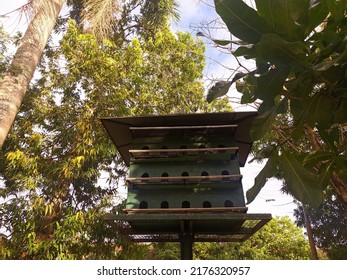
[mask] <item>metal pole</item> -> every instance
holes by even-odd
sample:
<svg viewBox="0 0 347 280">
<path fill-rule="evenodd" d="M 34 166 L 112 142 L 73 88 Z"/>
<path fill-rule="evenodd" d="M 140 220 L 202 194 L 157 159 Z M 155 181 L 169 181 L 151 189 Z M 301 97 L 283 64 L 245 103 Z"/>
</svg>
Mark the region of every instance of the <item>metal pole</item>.
<svg viewBox="0 0 347 280">
<path fill-rule="evenodd" d="M 181 260 L 192 260 L 193 258 L 193 246 L 194 238 L 193 234 L 187 233 L 182 233 L 180 236 L 181 257 Z"/>
</svg>

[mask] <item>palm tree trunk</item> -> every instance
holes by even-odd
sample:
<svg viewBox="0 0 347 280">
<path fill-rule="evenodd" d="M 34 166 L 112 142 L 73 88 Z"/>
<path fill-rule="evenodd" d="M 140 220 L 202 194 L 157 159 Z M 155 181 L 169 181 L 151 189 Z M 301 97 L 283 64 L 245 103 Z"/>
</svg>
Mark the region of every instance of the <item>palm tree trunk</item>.
<svg viewBox="0 0 347 280">
<path fill-rule="evenodd" d="M 59 14 L 66 0 L 52 0 L 48 1 L 34 0 L 37 4 L 36 12 L 29 25 L 26 32 L 21 41 L 11 64 L 7 72 L 3 78 L 0 85 L 0 149 L 1 149 L 17 114 L 31 80 L 34 74 L 36 68 L 40 60 L 44 49 L 46 45 L 50 34 L 53 29 Z"/>
</svg>

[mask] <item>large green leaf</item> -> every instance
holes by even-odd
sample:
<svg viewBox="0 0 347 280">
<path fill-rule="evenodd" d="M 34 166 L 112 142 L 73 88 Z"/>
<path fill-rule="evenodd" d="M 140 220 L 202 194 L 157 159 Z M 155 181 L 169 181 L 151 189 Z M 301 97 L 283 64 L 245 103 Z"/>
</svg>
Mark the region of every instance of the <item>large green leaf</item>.
<svg viewBox="0 0 347 280">
<path fill-rule="evenodd" d="M 305 26 L 306 30 L 305 31 L 306 35 L 309 35 L 313 30 L 315 28 L 322 23 L 324 19 L 328 16 L 328 12 L 327 1 L 323 0 L 320 0 L 316 1 L 311 1 L 310 6 L 308 12 L 307 20 Z"/>
<path fill-rule="evenodd" d="M 251 127 L 250 134 L 253 141 L 258 140 L 264 136 L 267 133 L 276 117 L 279 113 L 283 106 L 287 101 L 286 99 L 283 99 L 280 101 L 268 110 L 263 113 L 254 120 Z"/>
<path fill-rule="evenodd" d="M 347 184 L 347 166 L 346 168 L 340 169 L 338 173 L 337 173 L 340 179 L 346 184 Z"/>
<path fill-rule="evenodd" d="M 232 81 L 219 81 L 211 87 L 207 95 L 207 100 L 209 103 L 213 101 L 215 99 L 219 97 L 223 96 L 227 94 L 229 89 L 232 84 Z"/>
<path fill-rule="evenodd" d="M 277 24 L 277 19 L 278 15 L 276 15 L 276 8 L 272 0 L 255 0 L 257 10 L 260 16 L 262 16 L 266 21 L 269 26 L 274 30 L 276 30 Z"/>
<path fill-rule="evenodd" d="M 236 85 L 237 90 L 242 93 L 242 96 L 240 102 L 242 104 L 247 104 L 252 103 L 256 101 L 256 99 L 252 91 L 251 90 L 250 84 L 243 82 L 237 82 Z"/>
<path fill-rule="evenodd" d="M 314 207 L 318 207 L 322 200 L 322 195 L 321 188 L 318 181 L 316 177 L 306 169 L 303 166 L 293 155 L 288 152 L 283 151 L 281 156 L 279 158 L 282 167 L 283 175 L 288 187 L 295 198 L 304 203 L 312 205 Z"/>
<path fill-rule="evenodd" d="M 303 18 L 308 9 L 309 5 L 309 0 L 255 0 L 258 12 L 261 15 L 277 34 L 290 41 L 301 40 L 303 39 L 304 28 L 298 24 L 299 19 Z"/>
<path fill-rule="evenodd" d="M 265 101 L 271 101 L 273 102 L 275 98 L 281 91 L 283 87 L 284 82 L 285 82 L 289 72 L 287 67 L 280 67 L 282 68 L 271 69 L 270 71 L 265 74 L 260 76 L 257 80 L 257 82 L 256 97 Z"/>
<path fill-rule="evenodd" d="M 337 171 L 347 168 L 347 155 L 338 155 L 336 158 L 336 169 Z M 346 142 L 344 148 L 345 148 L 347 144 Z"/>
<path fill-rule="evenodd" d="M 326 151 L 313 151 L 306 156 L 303 163 L 304 163 L 304 166 L 308 167 L 312 167 L 316 166 L 323 161 L 327 161 L 331 160 L 336 157 L 336 154 L 334 152 Z"/>
<path fill-rule="evenodd" d="M 334 152 L 337 153 L 339 149 L 339 140 L 340 138 L 339 129 L 340 128 L 336 127 L 329 129 L 329 130 L 321 126 L 318 126 L 318 131 L 320 136 L 324 143 L 324 145 L 328 148 L 326 149 Z"/>
<path fill-rule="evenodd" d="M 239 40 L 234 40 L 216 39 L 212 38 L 207 34 L 201 31 L 200 31 L 195 35 L 198 36 L 205 37 L 211 40 L 216 44 L 221 46 L 225 46 L 233 44 L 242 45 L 245 43 Z"/>
<path fill-rule="evenodd" d="M 333 118 L 334 123 L 336 123 L 343 124 L 347 122 L 347 98 L 339 98 L 338 101 L 339 103 L 337 108 L 334 112 L 334 120 Z M 344 90 L 347 92 L 347 89 Z"/>
<path fill-rule="evenodd" d="M 313 88 L 313 83 L 312 79 L 310 75 L 301 75 L 300 78 L 294 79 L 286 83 L 285 86 L 288 89 L 290 102 L 290 111 L 294 118 L 295 122 L 299 123 L 300 121 L 304 123 L 303 116 L 306 112 L 307 100 L 312 92 Z"/>
<path fill-rule="evenodd" d="M 329 81 L 334 84 L 334 83 L 338 83 L 339 81 L 344 79 L 345 71 L 345 69 L 339 65 L 337 64 L 324 71 L 322 71 L 318 73 L 316 71 L 316 74 L 321 75 L 322 78 Z M 346 97 L 347 99 L 347 96 Z"/>
<path fill-rule="evenodd" d="M 265 185 L 267 181 L 267 179 L 272 177 L 275 175 L 277 163 L 276 164 L 277 158 L 277 157 L 274 153 L 268 160 L 263 168 L 256 177 L 254 183 L 254 185 L 246 192 L 247 204 L 251 203 L 254 200 L 261 190 Z"/>
<path fill-rule="evenodd" d="M 271 111 L 269 111 L 261 115 L 256 119 L 253 122 L 250 132 L 251 137 L 253 141 L 259 140 L 261 138 L 266 134 L 277 115 L 277 109 L 275 108 Z"/>
<path fill-rule="evenodd" d="M 336 109 L 338 104 L 334 98 L 330 96 L 327 91 L 322 91 L 315 94 L 310 100 L 306 108 L 304 117 L 307 122 L 312 126 L 314 126 L 318 123 L 322 127 L 328 128 L 332 125 L 333 121 L 333 113 Z"/>
<path fill-rule="evenodd" d="M 219 97 L 223 96 L 227 94 L 231 85 L 238 80 L 245 76 L 249 74 L 250 73 L 246 73 L 240 72 L 236 74 L 235 75 L 231 81 L 219 81 L 210 88 L 207 95 L 207 100 L 209 103 L 213 101 L 215 99 Z"/>
<path fill-rule="evenodd" d="M 271 111 L 275 108 L 276 108 L 276 113 L 279 114 L 285 114 L 288 110 L 288 102 L 287 98 L 284 98 L 279 95 L 278 95 L 272 100 L 267 100 L 267 101 L 262 103 L 258 108 L 258 112 L 261 116 L 264 113 Z"/>
<path fill-rule="evenodd" d="M 347 185 L 347 156 L 345 155 L 343 156 L 338 156 L 336 160 L 336 170 L 337 174 L 341 180 L 343 180 Z M 347 144 L 346 142 L 345 147 Z"/>
<path fill-rule="evenodd" d="M 262 161 L 262 160 L 270 158 L 276 148 L 277 147 L 273 144 L 269 144 L 263 148 L 258 152 L 257 153 L 248 163 L 251 163 L 256 160 L 258 161 Z"/>
<path fill-rule="evenodd" d="M 220 16 L 227 26 L 229 30 L 233 35 L 242 40 L 249 43 L 257 43 L 260 39 L 263 34 L 268 33 L 272 31 L 263 18 L 259 16 L 257 12 L 246 4 L 241 0 L 215 0 L 215 7 L 217 12 Z"/>
<path fill-rule="evenodd" d="M 263 74 L 268 77 L 266 73 L 267 73 L 270 66 L 269 64 L 265 63 L 261 63 L 257 64 L 257 69 L 251 72 L 247 73 L 246 77 L 244 77 L 243 81 L 237 81 L 236 85 L 236 89 L 241 93 L 242 93 L 241 104 L 244 104 L 251 103 L 259 99 L 262 93 L 263 92 L 259 93 L 258 86 L 259 80 L 262 76 L 258 77 L 258 76 Z M 267 79 L 266 84 L 271 79 L 267 78 L 264 78 L 266 81 Z M 264 90 L 264 87 L 259 90 Z M 271 92 L 266 92 L 271 94 L 273 93 Z M 235 80 L 236 76 L 236 74 L 234 78 Z M 240 74 L 239 72 L 237 75 Z M 243 76 L 240 77 L 243 78 Z M 262 82 L 259 83 L 262 84 Z"/>
<path fill-rule="evenodd" d="M 345 16 L 346 8 L 346 1 L 344 0 L 338 0 L 340 1 L 334 0 L 326 0 L 329 11 L 331 14 L 331 16 L 338 20 L 344 19 L 346 15 Z"/>
<path fill-rule="evenodd" d="M 319 185 L 322 186 L 323 190 L 327 187 L 335 169 L 335 166 L 337 158 L 336 155 L 332 160 L 325 163 L 320 166 L 319 171 Z"/>
<path fill-rule="evenodd" d="M 303 163 L 306 168 L 318 168 L 319 185 L 325 188 L 329 182 L 332 176 L 333 172 L 335 168 L 335 164 L 337 159 L 336 153 L 328 151 L 314 151 L 307 155 L 304 160 Z"/>
<path fill-rule="evenodd" d="M 242 56 L 246 58 L 247 59 L 253 59 L 257 57 L 257 53 L 256 48 L 254 45 L 250 45 L 246 46 L 241 46 L 236 49 L 233 53 L 234 56 L 237 57 Z"/>
<path fill-rule="evenodd" d="M 240 80 L 236 82 L 236 88 L 238 92 L 242 93 L 241 104 L 245 104 L 254 102 L 255 101 L 256 101 L 255 91 L 256 89 L 256 82 L 257 78 L 253 75 L 247 75 L 244 79 L 240 81 Z"/>
<path fill-rule="evenodd" d="M 336 54 L 332 55 L 327 59 L 315 65 L 314 64 L 313 70 L 318 71 L 325 71 L 337 65 L 339 65 L 340 62 L 344 63 L 344 60 L 346 60 L 347 54 L 347 49 L 346 49 L 340 54 Z M 336 47 L 340 42 L 339 42 L 334 46 Z"/>
<path fill-rule="evenodd" d="M 310 66 L 307 60 L 306 55 L 304 51 L 305 47 L 303 42 L 295 41 L 297 42 L 290 42 L 284 39 L 278 35 L 273 33 L 269 33 L 262 36 L 262 37 L 258 44 L 256 44 L 257 52 L 264 60 L 276 65 L 277 66 L 290 66 L 296 71 L 302 71 L 306 69 Z"/>
</svg>

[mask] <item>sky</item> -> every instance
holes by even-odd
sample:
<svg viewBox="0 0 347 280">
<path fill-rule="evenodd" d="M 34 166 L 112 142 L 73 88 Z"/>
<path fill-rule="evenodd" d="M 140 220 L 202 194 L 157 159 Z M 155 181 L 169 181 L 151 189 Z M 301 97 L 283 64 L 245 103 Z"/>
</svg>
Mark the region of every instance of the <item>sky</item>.
<svg viewBox="0 0 347 280">
<path fill-rule="evenodd" d="M 218 15 L 213 8 L 208 5 L 214 2 L 210 0 L 179 0 L 180 21 L 177 23 L 172 23 L 171 27 L 173 31 L 180 31 L 189 32 L 195 37 L 198 30 L 197 27 L 210 22 L 215 28 L 219 26 L 220 20 Z M 280 192 L 282 184 L 279 180 L 269 179 L 265 186 L 254 201 L 248 205 L 248 213 L 269 213 L 275 216 L 288 216 L 292 218 L 293 210 L 295 209 L 295 205 L 291 196 L 285 195 Z M 214 45 L 209 43 L 205 38 L 206 48 L 206 66 L 204 74 L 210 79 L 216 80 L 229 78 L 233 72 L 229 69 L 234 69 L 238 66 L 235 60 L 230 54 L 222 54 Z M 6 31 L 12 34 L 19 30 L 24 33 L 26 26 L 26 20 L 17 13 L 9 13 L 6 18 L 0 18 L 0 24 L 4 25 Z M 253 186 L 255 178 L 262 168 L 263 164 L 253 162 L 252 164 L 246 164 L 241 170 L 243 186 L 245 192 Z M 27 2 L 27 0 L 0 0 L 0 15 L 3 15 L 18 8 Z M 214 38 L 223 39 L 230 39 L 228 32 L 218 29 L 213 29 L 213 34 Z M 233 104 L 234 111 L 248 111 L 252 109 L 238 104 Z M 232 99 L 240 96 L 234 88 L 232 88 L 227 95 Z M 205 82 L 206 87 L 210 86 L 210 81 Z M 202 31 L 207 31 L 203 27 Z"/>
</svg>

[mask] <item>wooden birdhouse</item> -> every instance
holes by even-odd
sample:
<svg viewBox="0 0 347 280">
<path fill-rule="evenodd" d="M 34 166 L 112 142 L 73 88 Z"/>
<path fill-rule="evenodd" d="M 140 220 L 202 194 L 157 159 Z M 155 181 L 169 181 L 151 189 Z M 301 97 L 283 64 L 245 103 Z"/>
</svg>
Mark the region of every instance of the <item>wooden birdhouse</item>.
<svg viewBox="0 0 347 280">
<path fill-rule="evenodd" d="M 250 126 L 257 114 L 256 112 L 234 112 L 230 113 L 217 113 L 111 118 L 102 119 L 103 124 L 129 169 L 129 175 L 126 180 L 128 189 L 124 214 L 111 214 L 106 217 L 107 221 L 116 226 L 119 231 L 134 241 L 166 241 L 181 242 L 182 258 L 191 258 L 191 247 L 193 242 L 204 241 L 243 241 L 264 225 L 272 216 L 268 214 L 247 214 L 240 170 L 244 166 L 252 144 L 249 133 Z"/>
</svg>

